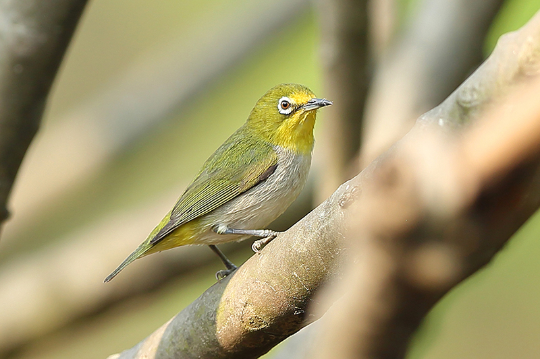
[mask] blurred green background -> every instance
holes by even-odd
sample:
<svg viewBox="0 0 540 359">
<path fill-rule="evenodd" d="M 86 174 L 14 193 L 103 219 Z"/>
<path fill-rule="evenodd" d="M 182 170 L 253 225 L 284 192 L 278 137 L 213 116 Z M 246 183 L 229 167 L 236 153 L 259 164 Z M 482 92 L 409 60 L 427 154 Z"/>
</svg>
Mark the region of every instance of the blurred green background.
<svg viewBox="0 0 540 359">
<path fill-rule="evenodd" d="M 215 31 L 228 31 L 220 27 L 222 18 L 240 16 L 252 6 L 248 0 L 160 0 L 156 2 L 137 0 L 95 0 L 90 2 L 54 87 L 42 128 L 25 159 L 11 201 L 14 218 L 7 225 L 0 242 L 0 272 L 37 255 L 65 245 L 113 216 L 125 216 L 122 226 L 129 226 L 133 209 L 156 208 L 134 242 L 139 243 L 172 204 L 202 163 L 246 118 L 256 100 L 270 87 L 283 82 L 298 82 L 306 85 L 320 96 L 324 96 L 318 53 L 319 30 L 316 11 L 304 2 L 290 20 L 270 31 L 239 60 L 199 87 L 158 119 L 136 131 L 130 121 L 129 111 L 121 112 L 114 128 L 90 115 L 101 112 L 92 110 L 112 97 L 109 89 L 126 77 L 143 78 L 161 70 L 153 67 L 171 44 L 180 43 L 180 54 L 195 59 L 207 43 L 199 39 Z M 537 259 L 540 255 L 540 218 L 532 218 L 489 266 L 447 295 L 430 314 L 413 344 L 409 355 L 410 359 L 447 358 L 540 358 L 540 263 Z M 215 260 L 147 292 L 102 308 L 31 342 L 10 353 L 10 358 L 102 358 L 133 346 L 190 303 L 215 281 L 214 274 L 221 264 Z M 501 34 L 519 28 L 540 8 L 540 0 L 508 0 L 495 22 L 485 45 L 487 57 Z M 45 175 L 53 173 L 51 183 L 59 177 L 66 181 L 59 190 L 48 190 Z M 241 263 L 251 255 L 248 242 L 242 250 L 233 253 L 234 262 Z M 135 247 L 126 244 L 111 263 L 118 262 Z M 414 10 L 415 1 L 403 1 L 401 17 Z M 107 272 L 99 273 L 80 280 L 101 281 Z M 100 283 L 93 292 L 112 290 Z M 11 308 L 1 307 L 0 318 L 8 312 Z M 149 85 L 159 89 L 162 84 L 157 80 Z M 155 198 L 164 198 L 164 204 L 155 205 Z M 103 256 L 110 251 L 107 245 L 102 245 Z M 116 132 L 125 135 L 115 140 Z M 265 356 L 270 358 L 280 347 Z M 95 261 L 100 262 L 98 249 Z"/>
</svg>

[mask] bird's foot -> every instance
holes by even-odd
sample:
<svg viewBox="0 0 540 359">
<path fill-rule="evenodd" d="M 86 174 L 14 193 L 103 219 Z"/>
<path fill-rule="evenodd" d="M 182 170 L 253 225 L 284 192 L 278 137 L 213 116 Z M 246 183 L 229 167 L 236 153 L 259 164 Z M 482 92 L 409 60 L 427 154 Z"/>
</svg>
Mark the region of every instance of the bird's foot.
<svg viewBox="0 0 540 359">
<path fill-rule="evenodd" d="M 226 267 L 228 269 L 216 272 L 216 278 L 219 282 L 222 278 L 223 279 L 232 273 L 237 269 L 237 266 L 228 259 L 219 249 L 216 245 L 209 245 L 209 248 L 217 254 L 220 258 Z"/>
<path fill-rule="evenodd" d="M 252 245 L 252 250 L 256 253 L 260 253 L 264 247 L 274 239 L 276 238 L 279 233 L 279 232 L 270 231 L 270 235 L 266 237 L 259 240 L 254 241 Z"/>
<path fill-rule="evenodd" d="M 215 275 L 217 280 L 219 281 L 225 278 L 232 273 L 237 270 L 237 267 L 235 265 L 233 268 L 229 268 L 225 270 L 221 270 L 217 271 Z"/>
</svg>

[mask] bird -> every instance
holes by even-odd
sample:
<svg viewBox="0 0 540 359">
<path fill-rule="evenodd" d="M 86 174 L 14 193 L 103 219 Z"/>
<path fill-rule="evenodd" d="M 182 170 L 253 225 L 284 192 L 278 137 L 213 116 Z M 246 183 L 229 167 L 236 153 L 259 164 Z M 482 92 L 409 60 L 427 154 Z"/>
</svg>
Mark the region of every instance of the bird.
<svg viewBox="0 0 540 359">
<path fill-rule="evenodd" d="M 252 248 L 257 253 L 279 233 L 264 228 L 283 213 L 297 197 L 305 184 L 311 164 L 311 159 L 314 142 L 314 131 L 317 109 L 334 104 L 323 98 L 317 98 L 311 90 L 301 84 L 280 84 L 270 89 L 257 101 L 245 123 L 224 142 L 206 161 L 195 178 L 180 197 L 174 206 L 148 236 L 104 281 L 108 282 L 133 261 L 150 254 L 185 245 L 208 245 L 220 258 L 227 269 L 216 273 L 218 281 L 238 268 L 215 246 L 221 243 L 244 240 L 252 236 L 262 238 L 253 243 Z"/>
</svg>

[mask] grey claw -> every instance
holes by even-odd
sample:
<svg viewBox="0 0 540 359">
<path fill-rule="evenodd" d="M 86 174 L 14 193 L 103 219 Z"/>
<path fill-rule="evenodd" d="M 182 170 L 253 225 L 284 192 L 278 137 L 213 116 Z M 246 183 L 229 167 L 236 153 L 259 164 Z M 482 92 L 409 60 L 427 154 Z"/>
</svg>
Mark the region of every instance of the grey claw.
<svg viewBox="0 0 540 359">
<path fill-rule="evenodd" d="M 219 281 L 225 278 L 234 272 L 237 268 L 236 267 L 234 268 L 225 270 L 221 270 L 217 271 L 215 275 L 217 280 L 218 281 Z"/>
<path fill-rule="evenodd" d="M 252 250 L 256 253 L 260 253 L 264 247 L 274 239 L 278 234 L 278 232 L 272 232 L 270 236 L 254 241 L 252 245 Z"/>
</svg>

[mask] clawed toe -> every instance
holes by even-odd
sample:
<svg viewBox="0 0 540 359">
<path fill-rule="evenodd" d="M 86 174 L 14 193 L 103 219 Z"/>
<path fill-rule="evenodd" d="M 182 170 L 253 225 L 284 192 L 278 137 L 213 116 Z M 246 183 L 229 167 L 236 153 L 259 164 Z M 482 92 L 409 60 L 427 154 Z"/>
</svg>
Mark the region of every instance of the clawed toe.
<svg viewBox="0 0 540 359">
<path fill-rule="evenodd" d="M 267 237 L 263 238 L 259 240 L 254 241 L 252 245 L 252 250 L 256 253 L 260 253 L 265 246 L 272 241 L 276 237 L 278 233 L 276 232 L 271 235 Z"/>
<path fill-rule="evenodd" d="M 235 271 L 236 271 L 237 267 L 234 267 L 234 268 L 223 270 L 217 271 L 215 275 L 217 280 L 219 281 L 225 278 L 231 274 Z"/>
</svg>

